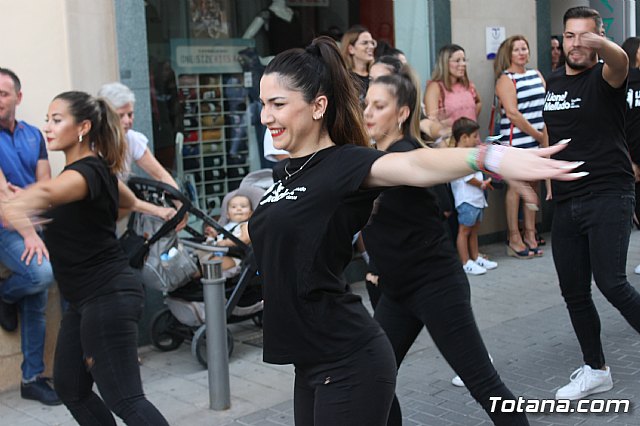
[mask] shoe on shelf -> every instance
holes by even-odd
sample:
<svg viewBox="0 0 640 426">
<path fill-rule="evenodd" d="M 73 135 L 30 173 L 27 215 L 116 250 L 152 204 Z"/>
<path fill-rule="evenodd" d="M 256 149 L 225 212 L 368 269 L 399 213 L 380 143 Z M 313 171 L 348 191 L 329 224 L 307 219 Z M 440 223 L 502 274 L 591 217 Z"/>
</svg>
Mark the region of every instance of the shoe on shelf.
<svg viewBox="0 0 640 426">
<path fill-rule="evenodd" d="M 477 259 L 474 262 L 478 265 L 486 269 L 487 270 L 491 270 L 497 268 L 498 265 L 497 262 L 489 260 L 483 256 L 479 255 Z"/>
<path fill-rule="evenodd" d="M 25 383 L 21 383 L 21 397 L 25 399 L 38 401 L 45 405 L 52 406 L 61 405 L 62 403 L 57 394 L 52 388 L 50 384 L 51 380 L 50 378 L 43 377 L 39 377 L 34 381 Z"/>
<path fill-rule="evenodd" d="M 486 273 L 487 269 L 479 265 L 472 260 L 470 258 L 463 266 L 464 271 L 468 274 L 473 275 L 481 275 Z"/>
<path fill-rule="evenodd" d="M 465 385 L 463 381 L 460 377 L 461 376 L 455 375 L 457 376 L 453 377 L 451 381 L 452 385 L 456 386 L 457 387 L 465 387 Z M 493 359 L 491 355 L 489 353 L 489 357 L 492 364 L 493 363 Z"/>
<path fill-rule="evenodd" d="M 8 303 L 0 299 L 0 325 L 5 331 L 10 332 L 15 331 L 18 325 L 18 312 L 16 304 Z"/>
<path fill-rule="evenodd" d="M 640 264 L 636 266 L 634 270 L 635 275 L 636 274 L 639 274 L 640 276 Z"/>
<path fill-rule="evenodd" d="M 610 368 L 606 366 L 606 370 L 594 370 L 588 365 L 584 365 L 572 373 L 570 377 L 570 383 L 557 390 L 555 397 L 557 399 L 562 399 L 575 400 L 582 399 L 589 395 L 610 390 L 613 386 Z"/>
</svg>

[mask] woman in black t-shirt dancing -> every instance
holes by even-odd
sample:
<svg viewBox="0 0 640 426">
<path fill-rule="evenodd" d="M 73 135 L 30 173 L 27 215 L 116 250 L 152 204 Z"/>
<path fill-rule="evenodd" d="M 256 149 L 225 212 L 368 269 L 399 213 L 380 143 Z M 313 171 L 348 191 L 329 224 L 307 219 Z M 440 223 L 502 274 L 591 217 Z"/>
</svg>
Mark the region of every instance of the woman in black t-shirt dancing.
<svg viewBox="0 0 640 426">
<path fill-rule="evenodd" d="M 305 49 L 293 49 L 277 55 L 266 68 L 260 84 L 262 103 L 261 120 L 273 136 L 274 147 L 289 151 L 290 160 L 281 162 L 274 170 L 274 183 L 257 206 L 248 226 L 259 270 L 264 281 L 264 360 L 270 363 L 295 365 L 294 416 L 297 425 L 385 425 L 394 394 L 396 370 L 394 354 L 387 338 L 362 305 L 360 298 L 349 292 L 341 274 L 351 258 L 351 239 L 366 223 L 380 188 L 399 185 L 428 186 L 460 177 L 480 168 L 500 173 L 506 178 L 526 180 L 539 176 L 562 179 L 574 179 L 569 164 L 542 158 L 562 149 L 557 147 L 531 152 L 500 147 L 436 150 L 422 149 L 407 153 L 385 154 L 370 148 L 356 91 L 336 44 L 331 38 L 319 37 Z"/>
<path fill-rule="evenodd" d="M 79 424 L 116 425 L 111 410 L 129 424 L 168 425 L 163 416 L 143 395 L 137 354 L 138 326 L 143 304 L 143 289 L 137 273 L 131 269 L 115 235 L 115 224 L 119 207 L 152 214 L 167 219 L 176 213 L 171 209 L 160 207 L 138 200 L 126 186 L 117 180 L 116 174 L 123 169 L 126 147 L 118 115 L 104 99 L 95 99 L 83 92 L 66 92 L 57 96 L 50 105 L 44 130 L 50 150 L 63 151 L 65 155 L 65 169 L 54 179 L 33 185 L 2 206 L 2 218 L 23 235 L 35 233 L 30 215 L 49 208 L 45 215 L 52 221 L 45 228 L 46 247 L 42 244 L 28 247 L 23 256 L 28 260 L 32 257 L 50 256 L 54 274 L 62 294 L 70 305 L 63 315 L 57 343 L 54 364 L 54 385 L 59 396 Z M 95 382 L 101 396 L 91 390 Z"/>
<path fill-rule="evenodd" d="M 635 179 L 635 186 L 636 202 L 635 209 L 636 219 L 640 217 L 640 37 L 630 37 L 625 40 L 621 46 L 629 58 L 629 69 L 627 95 L 627 108 L 625 124 L 625 133 L 633 168 Z M 634 270 L 635 274 L 640 274 L 640 264 Z"/>
<path fill-rule="evenodd" d="M 469 282 L 463 271 L 438 207 L 435 194 L 431 189 L 403 186 L 386 190 L 380 195 L 368 224 L 362 231 L 365 243 L 379 274 L 379 287 L 382 295 L 375 310 L 374 318 L 379 322 L 393 346 L 398 367 L 420 332 L 426 326 L 436 345 L 446 360 L 460 376 L 473 396 L 482 406 L 495 424 L 510 425 L 528 424 L 524 413 L 492 413 L 490 397 L 515 398 L 503 383 L 491 362 L 481 337 L 471 308 Z M 425 146 L 419 139 L 419 118 L 415 112 L 419 94 L 412 71 L 406 66 L 398 73 L 381 77 L 372 81 L 367 94 L 364 117 L 369 134 L 376 142 L 377 149 L 388 152 L 412 152 Z M 402 417 L 398 399 L 394 398 L 388 422 L 389 426 L 402 426 Z"/>
</svg>

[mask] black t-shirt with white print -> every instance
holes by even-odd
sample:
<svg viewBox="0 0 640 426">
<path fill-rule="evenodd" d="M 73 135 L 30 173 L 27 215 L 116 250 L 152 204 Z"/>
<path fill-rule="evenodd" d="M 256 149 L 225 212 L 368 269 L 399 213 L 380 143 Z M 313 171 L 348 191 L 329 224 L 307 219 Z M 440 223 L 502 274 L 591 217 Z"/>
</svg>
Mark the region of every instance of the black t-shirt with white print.
<svg viewBox="0 0 640 426">
<path fill-rule="evenodd" d="M 577 171 L 588 171 L 589 175 L 574 181 L 553 181 L 553 198 L 558 201 L 591 193 L 606 192 L 628 193 L 633 191 L 634 182 L 628 150 L 625 140 L 625 117 L 627 86 L 626 82 L 619 88 L 612 88 L 602 77 L 603 63 L 599 63 L 576 75 L 566 75 L 564 66 L 548 77 L 543 116 L 548 130 L 550 145 L 562 139 L 571 138 L 569 145 L 552 158 L 556 159 L 586 162 Z"/>
<path fill-rule="evenodd" d="M 321 150 L 307 163 L 311 156 L 280 162 L 274 170 L 275 183 L 267 192 L 255 210 L 249 223 L 249 231 L 260 274 L 263 279 L 264 310 L 263 315 L 265 362 L 280 364 L 292 363 L 302 365 L 335 360 L 345 357 L 382 332 L 380 328 L 362 304 L 360 297 L 348 291 L 343 272 L 352 257 L 352 237 L 367 223 L 373 203 L 380 191 L 360 188 L 372 165 L 383 153 L 373 149 L 343 144 Z M 291 176 L 287 179 L 284 164 Z"/>
<path fill-rule="evenodd" d="M 81 174 L 88 186 L 88 196 L 84 199 L 52 208 L 47 214 L 52 220 L 45 228 L 44 233 L 45 241 L 50 253 L 52 268 L 62 294 L 66 300 L 73 303 L 85 301 L 97 296 L 121 290 L 142 291 L 141 282 L 135 278 L 135 273 L 129 266 L 128 261 L 116 237 L 115 225 L 118 213 L 119 197 L 117 178 L 109 170 L 105 161 L 101 158 L 90 156 L 81 159 L 65 167 L 64 171 L 73 170 Z M 135 279 L 114 279 L 117 277 L 122 278 L 123 274 L 130 275 Z"/>
<path fill-rule="evenodd" d="M 420 188 L 403 186 L 384 190 L 376 202 L 369 222 L 362 232 L 366 248 L 377 269 L 381 292 L 394 299 L 409 297 L 418 289 L 430 281 L 440 279 L 462 269 L 439 208 L 435 192 L 430 188 Z M 403 139 L 393 143 L 386 151 L 391 152 L 406 152 L 420 148 L 419 142 L 411 139 Z"/>
<path fill-rule="evenodd" d="M 631 158 L 634 163 L 640 164 L 640 68 L 634 68 L 629 70 L 627 97 L 627 106 L 628 108 L 626 116 L 626 136 Z"/>
</svg>

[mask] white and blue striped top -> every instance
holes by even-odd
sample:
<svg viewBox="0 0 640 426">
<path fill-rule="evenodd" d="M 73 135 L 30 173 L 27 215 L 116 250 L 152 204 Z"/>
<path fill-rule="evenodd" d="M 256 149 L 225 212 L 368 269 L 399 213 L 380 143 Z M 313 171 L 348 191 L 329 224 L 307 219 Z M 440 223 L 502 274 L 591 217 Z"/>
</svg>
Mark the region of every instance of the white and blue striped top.
<svg viewBox="0 0 640 426">
<path fill-rule="evenodd" d="M 540 131 L 544 128 L 543 114 L 543 108 L 545 100 L 545 88 L 541 78 L 536 70 L 531 69 L 522 74 L 504 72 L 512 81 L 515 80 L 516 92 L 518 103 L 518 110 L 529 122 L 534 128 Z M 538 147 L 539 143 L 532 137 L 515 126 L 513 128 L 512 146 L 522 148 L 529 148 Z M 511 123 L 502 108 L 502 115 L 500 121 L 500 134 L 503 135 L 502 141 L 505 145 L 509 143 Z"/>
</svg>

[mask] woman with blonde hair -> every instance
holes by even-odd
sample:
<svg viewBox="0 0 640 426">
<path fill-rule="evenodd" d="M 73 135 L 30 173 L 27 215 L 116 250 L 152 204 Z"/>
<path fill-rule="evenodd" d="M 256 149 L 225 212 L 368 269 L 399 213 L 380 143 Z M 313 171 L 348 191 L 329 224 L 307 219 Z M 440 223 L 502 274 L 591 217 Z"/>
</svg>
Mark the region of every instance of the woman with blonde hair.
<svg viewBox="0 0 640 426">
<path fill-rule="evenodd" d="M 369 70 L 374 61 L 374 53 L 377 46 L 377 42 L 366 28 L 360 25 L 356 25 L 347 30 L 344 34 L 341 41 L 341 53 L 348 69 L 360 84 L 358 88 L 359 97 L 361 101 L 363 100 L 368 88 L 369 82 Z"/>
<path fill-rule="evenodd" d="M 502 116 L 500 122 L 500 132 L 503 144 L 515 147 L 528 149 L 549 146 L 542 116 L 545 92 L 545 82 L 539 70 L 525 68 L 530 58 L 529 43 L 523 35 L 515 35 L 506 39 L 499 48 L 494 65 L 496 80 L 496 94 L 501 106 Z M 509 235 L 507 245 L 508 255 L 521 259 L 528 259 L 534 256 L 542 256 L 543 252 L 538 246 L 535 225 L 536 214 L 533 208 L 523 208 L 524 224 L 524 237 L 520 234 L 518 223 L 518 214 L 521 198 L 517 189 L 509 186 L 506 195 L 506 212 Z M 547 180 L 547 199 L 551 197 L 550 185 Z M 535 182 L 528 182 L 528 186 L 535 187 Z"/>
<path fill-rule="evenodd" d="M 427 84 L 424 99 L 425 108 L 427 116 L 449 121 L 452 123 L 460 117 L 465 117 L 476 121 L 481 109 L 481 101 L 474 84 L 469 80 L 467 72 L 467 62 L 464 49 L 457 44 L 444 45 L 439 51 L 437 62 L 430 80 Z"/>
</svg>

